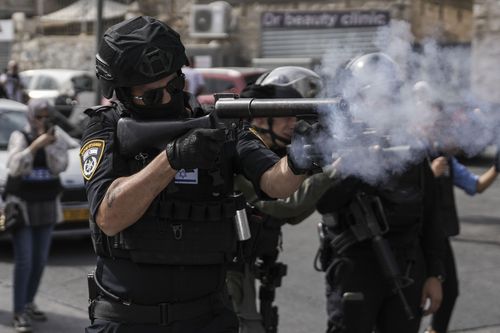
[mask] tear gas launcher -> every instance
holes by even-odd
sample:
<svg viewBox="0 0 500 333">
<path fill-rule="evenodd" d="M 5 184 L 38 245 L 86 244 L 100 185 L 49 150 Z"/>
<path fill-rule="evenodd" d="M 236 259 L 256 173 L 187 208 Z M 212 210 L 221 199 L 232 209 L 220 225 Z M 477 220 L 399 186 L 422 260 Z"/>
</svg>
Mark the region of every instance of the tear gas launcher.
<svg viewBox="0 0 500 333">
<path fill-rule="evenodd" d="M 240 126 L 242 121 L 258 117 L 295 117 L 316 119 L 322 110 L 348 112 L 348 104 L 341 98 L 313 99 L 266 99 L 240 98 L 234 94 L 216 94 L 216 102 L 212 110 L 208 115 L 201 117 L 175 121 L 141 121 L 130 118 L 122 118 L 118 121 L 117 134 L 120 152 L 125 155 L 132 156 L 151 148 L 164 149 L 169 142 L 194 128 L 228 128 L 228 140 L 232 137 L 231 131 Z"/>
<path fill-rule="evenodd" d="M 397 147 L 389 147 L 385 144 L 381 144 L 382 138 L 372 131 L 358 130 L 364 125 L 350 121 L 349 104 L 342 98 L 266 99 L 240 98 L 235 94 L 216 94 L 216 101 L 210 113 L 202 117 L 173 121 L 142 121 L 129 118 L 122 118 L 118 121 L 117 130 L 117 135 L 120 153 L 129 156 L 133 156 L 152 148 L 164 149 L 169 142 L 194 128 L 226 128 L 227 141 L 234 141 L 235 131 L 244 121 L 259 117 L 296 117 L 317 125 L 315 131 L 308 131 L 300 141 L 298 146 L 303 146 L 303 153 L 310 158 L 317 159 L 323 165 L 330 164 L 332 159 L 350 152 L 365 149 L 372 145 L 378 145 L 382 147 L 382 153 L 386 150 L 408 152 L 409 148 L 405 146 Z M 325 142 L 320 143 L 323 148 L 326 146 L 331 147 L 331 154 L 326 158 L 318 152 L 316 140 L 325 127 L 320 124 L 332 112 L 339 116 L 338 119 L 346 119 L 350 122 L 347 126 L 352 133 L 353 140 L 338 140 L 332 136 Z"/>
</svg>

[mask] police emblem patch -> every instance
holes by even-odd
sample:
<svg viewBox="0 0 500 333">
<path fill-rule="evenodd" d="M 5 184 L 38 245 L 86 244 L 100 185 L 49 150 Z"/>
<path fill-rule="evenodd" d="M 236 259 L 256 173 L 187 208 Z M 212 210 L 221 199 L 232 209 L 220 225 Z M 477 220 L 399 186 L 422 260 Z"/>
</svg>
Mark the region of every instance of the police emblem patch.
<svg viewBox="0 0 500 333">
<path fill-rule="evenodd" d="M 88 142 L 81 148 L 80 152 L 80 156 L 81 168 L 83 177 L 87 180 L 91 179 L 99 164 L 101 160 L 104 150 L 105 144 L 104 140 L 95 139 Z"/>
</svg>

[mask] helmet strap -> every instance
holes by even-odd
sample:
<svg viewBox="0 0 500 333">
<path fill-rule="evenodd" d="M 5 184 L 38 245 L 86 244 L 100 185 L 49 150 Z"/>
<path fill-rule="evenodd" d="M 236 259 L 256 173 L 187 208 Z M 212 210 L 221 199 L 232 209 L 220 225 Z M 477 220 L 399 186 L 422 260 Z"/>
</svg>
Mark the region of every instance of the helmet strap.
<svg viewBox="0 0 500 333">
<path fill-rule="evenodd" d="M 257 132 L 263 134 L 267 134 L 270 136 L 272 144 L 269 148 L 272 150 L 276 150 L 281 149 L 283 145 L 285 146 L 289 144 L 290 144 L 290 140 L 276 134 L 273 130 L 273 118 L 269 117 L 268 119 L 267 117 L 268 129 L 264 128 L 255 126 L 253 126 Z"/>
</svg>

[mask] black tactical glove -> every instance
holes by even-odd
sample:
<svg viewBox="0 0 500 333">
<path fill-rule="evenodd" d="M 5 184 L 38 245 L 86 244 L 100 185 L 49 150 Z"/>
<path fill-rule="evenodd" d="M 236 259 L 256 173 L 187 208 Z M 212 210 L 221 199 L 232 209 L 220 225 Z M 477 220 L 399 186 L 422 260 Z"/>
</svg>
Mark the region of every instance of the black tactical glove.
<svg viewBox="0 0 500 333">
<path fill-rule="evenodd" d="M 223 129 L 193 129 L 167 144 L 166 153 L 170 164 L 175 170 L 200 168 L 201 169 L 210 169 L 214 167 L 223 147 L 225 140 L 225 133 Z"/>
<path fill-rule="evenodd" d="M 302 119 L 296 124 L 292 138 L 292 144 L 287 146 L 287 159 L 290 170 L 296 175 L 305 174 L 311 171 L 315 171 L 320 169 L 318 161 L 320 157 L 315 148 L 312 139 L 319 130 L 319 122 L 312 125 Z"/>
</svg>

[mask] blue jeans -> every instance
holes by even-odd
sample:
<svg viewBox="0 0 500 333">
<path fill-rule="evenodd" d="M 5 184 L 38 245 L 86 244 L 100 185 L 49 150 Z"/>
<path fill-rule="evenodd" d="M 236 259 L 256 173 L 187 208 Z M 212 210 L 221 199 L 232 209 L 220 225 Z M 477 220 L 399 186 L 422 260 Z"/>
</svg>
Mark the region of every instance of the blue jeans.
<svg viewBox="0 0 500 333">
<path fill-rule="evenodd" d="M 23 312 L 25 305 L 32 302 L 37 292 L 43 271 L 47 261 L 51 242 L 51 236 L 54 225 L 33 226 L 25 226 L 15 231 L 12 235 L 12 239 L 14 251 L 14 260 L 15 264 L 14 271 L 14 292 L 13 297 L 14 309 L 14 313 L 19 313 Z"/>
</svg>

